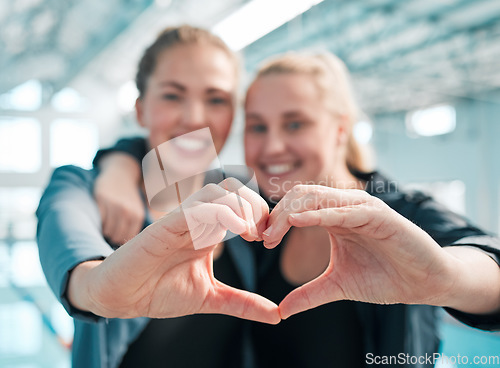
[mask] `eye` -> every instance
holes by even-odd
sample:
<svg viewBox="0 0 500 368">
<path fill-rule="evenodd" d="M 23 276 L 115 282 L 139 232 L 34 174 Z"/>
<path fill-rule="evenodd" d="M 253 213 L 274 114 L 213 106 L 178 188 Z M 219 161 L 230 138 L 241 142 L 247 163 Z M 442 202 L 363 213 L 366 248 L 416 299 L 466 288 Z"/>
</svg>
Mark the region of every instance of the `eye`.
<svg viewBox="0 0 500 368">
<path fill-rule="evenodd" d="M 220 97 L 213 97 L 209 99 L 209 103 L 213 105 L 223 105 L 228 103 L 228 100 L 226 98 Z"/>
<path fill-rule="evenodd" d="M 251 125 L 247 125 L 246 130 L 249 133 L 253 133 L 258 134 L 267 132 L 267 126 L 263 124 L 253 124 Z"/>
<path fill-rule="evenodd" d="M 165 93 L 167 94 L 163 94 L 162 98 L 165 100 L 170 101 L 176 101 L 180 100 L 180 96 L 178 94 L 172 93 Z"/>
<path fill-rule="evenodd" d="M 285 128 L 290 131 L 294 131 L 298 130 L 304 126 L 304 123 L 300 121 L 293 121 L 286 123 L 286 124 Z"/>
</svg>

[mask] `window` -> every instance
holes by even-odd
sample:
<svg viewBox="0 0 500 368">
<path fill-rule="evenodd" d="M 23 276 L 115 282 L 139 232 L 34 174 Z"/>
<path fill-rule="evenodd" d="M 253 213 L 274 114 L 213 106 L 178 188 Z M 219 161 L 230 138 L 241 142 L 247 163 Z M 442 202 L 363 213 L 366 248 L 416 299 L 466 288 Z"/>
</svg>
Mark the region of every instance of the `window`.
<svg viewBox="0 0 500 368">
<path fill-rule="evenodd" d="M 39 121 L 32 118 L 2 117 L 0 120 L 0 171 L 8 172 L 31 173 L 37 172 L 41 166 L 41 129 Z"/>
<path fill-rule="evenodd" d="M 17 188 L 5 187 L 0 188 L 0 238 L 34 239 L 36 230 L 36 219 L 34 214 L 39 202 L 42 190 L 35 187 L 19 187 Z"/>
<path fill-rule="evenodd" d="M 85 106 L 85 101 L 80 95 L 77 91 L 68 87 L 63 89 L 54 95 L 51 100 L 51 104 L 54 109 L 58 111 L 65 112 L 77 112 L 82 111 Z"/>
<path fill-rule="evenodd" d="M 361 144 L 368 144 L 372 138 L 373 132 L 372 124 L 366 121 L 359 121 L 354 125 L 353 129 L 354 139 Z"/>
<path fill-rule="evenodd" d="M 42 88 L 41 83 L 37 80 L 30 80 L 16 87 L 7 93 L 0 95 L 0 108 L 7 110 L 33 111 L 37 110 L 41 107 L 42 99 Z"/>
<path fill-rule="evenodd" d="M 46 282 L 39 260 L 37 243 L 34 241 L 18 241 L 13 244 L 10 263 L 12 280 L 14 284 L 20 287 L 41 286 L 45 286 Z"/>
<path fill-rule="evenodd" d="M 460 180 L 452 180 L 454 181 L 418 183 L 411 183 L 406 185 L 405 188 L 419 190 L 429 194 L 438 202 L 442 204 L 451 210 L 459 214 L 464 215 L 466 214 L 466 188 L 465 183 Z"/>
<path fill-rule="evenodd" d="M 23 301 L 9 304 L 0 304 L 0 324 L 2 327 L 0 330 L 0 354 L 8 356 L 25 355 L 32 355 L 36 353 L 41 349 L 42 343 L 42 321 L 40 313 L 33 304 Z"/>
<path fill-rule="evenodd" d="M 408 113 L 406 117 L 406 126 L 408 135 L 414 137 L 427 136 L 425 137 L 447 134 L 453 132 L 456 126 L 456 112 L 454 107 L 449 105 L 440 105 L 424 109 L 418 110 Z"/>
<path fill-rule="evenodd" d="M 0 241 L 0 288 L 8 286 L 9 280 L 10 275 L 9 274 L 10 269 L 9 260 L 9 253 L 8 248 L 6 243 L 2 241 Z"/>
<path fill-rule="evenodd" d="M 134 110 L 135 103 L 139 93 L 137 89 L 134 81 L 128 81 L 121 87 L 118 93 L 117 97 L 117 101 L 119 109 L 124 113 L 130 112 Z"/>
<path fill-rule="evenodd" d="M 79 166 L 85 168 L 92 168 L 92 160 L 98 148 L 98 133 L 96 125 L 85 120 L 57 119 L 51 125 L 50 134 L 51 138 L 50 157 L 50 162 L 51 166 L 56 167 L 69 164 Z"/>
</svg>

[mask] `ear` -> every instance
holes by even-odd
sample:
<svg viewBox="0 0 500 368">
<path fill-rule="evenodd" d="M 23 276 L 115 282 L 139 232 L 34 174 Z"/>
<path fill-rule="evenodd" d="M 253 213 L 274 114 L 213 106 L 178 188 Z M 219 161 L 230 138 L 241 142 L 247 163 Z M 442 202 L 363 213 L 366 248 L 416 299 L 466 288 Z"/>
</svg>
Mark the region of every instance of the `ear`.
<svg viewBox="0 0 500 368">
<path fill-rule="evenodd" d="M 135 104 L 136 118 L 138 122 L 141 127 L 146 127 L 146 125 L 144 121 L 143 110 L 143 102 L 141 98 L 139 96 L 136 100 Z"/>
<path fill-rule="evenodd" d="M 351 119 L 346 115 L 342 115 L 338 117 L 338 122 L 337 143 L 339 145 L 347 145 L 349 137 L 350 136 L 352 127 L 351 126 Z"/>
</svg>

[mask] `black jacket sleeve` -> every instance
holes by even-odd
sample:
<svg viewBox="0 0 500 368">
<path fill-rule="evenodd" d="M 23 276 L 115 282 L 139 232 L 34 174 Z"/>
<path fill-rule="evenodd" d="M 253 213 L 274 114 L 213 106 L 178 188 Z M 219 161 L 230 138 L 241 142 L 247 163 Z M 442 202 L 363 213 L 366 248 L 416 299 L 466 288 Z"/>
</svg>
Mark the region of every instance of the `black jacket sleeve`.
<svg viewBox="0 0 500 368">
<path fill-rule="evenodd" d="M 463 217 L 454 213 L 425 194 L 417 191 L 411 191 L 409 192 L 399 192 L 388 195 L 391 199 L 386 201 L 390 206 L 426 231 L 435 241 L 443 247 L 450 246 L 470 246 L 479 249 L 487 254 L 500 265 L 500 239 L 479 229 L 473 225 Z M 470 314 L 458 311 L 451 308 L 445 308 L 445 310 L 457 319 L 470 326 L 486 330 L 500 330 L 500 312 L 486 315 Z"/>
<path fill-rule="evenodd" d="M 117 152 L 125 153 L 130 155 L 137 160 L 140 164 L 143 158 L 146 154 L 148 150 L 148 143 L 146 138 L 142 137 L 136 137 L 132 138 L 125 138 L 121 139 L 112 147 L 106 149 L 102 149 L 97 152 L 93 162 L 94 167 L 98 169 L 100 160 L 106 155 L 110 153 Z"/>
<path fill-rule="evenodd" d="M 86 261 L 104 259 L 113 252 L 112 247 L 106 242 L 101 233 L 101 221 L 98 207 L 92 196 L 92 188 L 96 173 L 73 166 L 64 166 L 55 170 L 49 184 L 42 197 L 36 213 L 38 218 L 37 237 L 40 261 L 48 283 L 55 295 L 71 316 L 86 321 L 97 321 L 101 318 L 89 312 L 80 311 L 71 305 L 67 297 L 67 289 L 70 272 L 79 264 Z"/>
</svg>

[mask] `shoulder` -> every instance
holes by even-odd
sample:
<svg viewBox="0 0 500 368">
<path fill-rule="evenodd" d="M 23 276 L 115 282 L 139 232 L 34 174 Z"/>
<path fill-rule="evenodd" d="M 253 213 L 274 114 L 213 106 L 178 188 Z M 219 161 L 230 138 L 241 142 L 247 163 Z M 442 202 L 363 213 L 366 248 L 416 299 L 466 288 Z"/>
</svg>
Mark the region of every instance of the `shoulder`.
<svg viewBox="0 0 500 368">
<path fill-rule="evenodd" d="M 94 167 L 98 167 L 99 162 L 102 158 L 110 153 L 117 152 L 126 153 L 132 156 L 140 162 L 149 150 L 149 144 L 148 140 L 144 137 L 133 137 L 123 138 L 118 141 L 114 146 L 102 149 L 99 150 L 94 158 L 93 163 Z"/>
<path fill-rule="evenodd" d="M 381 199 L 392 208 L 398 212 L 406 216 L 410 216 L 415 214 L 415 211 L 427 208 L 433 208 L 436 210 L 441 210 L 446 211 L 445 207 L 438 204 L 430 195 L 418 190 L 408 189 L 404 188 L 399 182 L 388 178 L 379 172 L 375 171 L 370 173 L 357 173 L 356 177 L 363 179 L 365 182 L 365 190 L 370 194 Z"/>
<path fill-rule="evenodd" d="M 83 181 L 87 182 L 89 181 L 93 181 L 97 175 L 95 170 L 90 170 L 84 169 L 80 167 L 72 165 L 65 165 L 55 169 L 52 175 L 51 181 L 57 180 L 78 181 Z"/>
<path fill-rule="evenodd" d="M 408 190 L 404 188 L 396 182 L 388 179 L 376 172 L 372 174 L 371 180 L 367 182 L 367 192 L 381 199 L 394 210 L 414 223 L 426 231 L 441 245 L 448 245 L 462 238 L 474 236 L 482 236 L 487 234 L 484 231 L 480 230 L 464 217 L 452 211 L 442 204 L 437 201 L 430 195 L 418 190 Z"/>
<path fill-rule="evenodd" d="M 38 217 L 43 214 L 45 209 L 49 209 L 56 203 L 62 202 L 74 205 L 78 203 L 82 203 L 92 197 L 93 187 L 97 172 L 94 170 L 87 170 L 76 166 L 66 165 L 55 169 L 41 198 L 37 212 Z"/>
<path fill-rule="evenodd" d="M 71 165 L 67 165 L 55 169 L 52 175 L 47 190 L 55 186 L 60 187 L 79 186 L 91 189 L 97 175 L 97 170 L 87 170 L 80 167 L 75 166 Z"/>
</svg>

